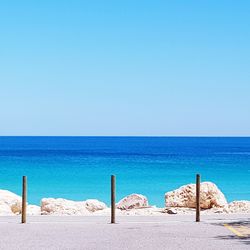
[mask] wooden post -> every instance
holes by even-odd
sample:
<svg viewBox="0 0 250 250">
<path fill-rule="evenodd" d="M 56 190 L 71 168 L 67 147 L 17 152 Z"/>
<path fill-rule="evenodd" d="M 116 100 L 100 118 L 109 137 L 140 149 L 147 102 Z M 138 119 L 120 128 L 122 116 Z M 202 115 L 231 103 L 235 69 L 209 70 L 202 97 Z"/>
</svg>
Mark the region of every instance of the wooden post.
<svg viewBox="0 0 250 250">
<path fill-rule="evenodd" d="M 25 223 L 26 223 L 26 212 L 27 196 L 27 177 L 25 176 L 23 176 L 22 189 L 22 221 L 20 222 Z"/>
<path fill-rule="evenodd" d="M 200 176 L 198 173 L 196 176 L 196 222 L 200 222 Z"/>
<path fill-rule="evenodd" d="M 113 175 L 111 175 L 111 224 L 115 223 L 115 176 Z"/>
</svg>

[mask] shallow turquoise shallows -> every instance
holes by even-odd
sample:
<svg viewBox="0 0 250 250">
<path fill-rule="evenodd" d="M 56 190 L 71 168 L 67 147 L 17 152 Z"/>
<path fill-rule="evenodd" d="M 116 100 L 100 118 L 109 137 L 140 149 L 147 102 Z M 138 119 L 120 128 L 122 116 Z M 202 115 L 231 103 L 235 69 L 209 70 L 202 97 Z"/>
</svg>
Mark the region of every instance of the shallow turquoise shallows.
<svg viewBox="0 0 250 250">
<path fill-rule="evenodd" d="M 117 200 L 131 193 L 139 193 L 147 196 L 151 205 L 164 206 L 164 193 L 177 188 L 182 185 L 195 182 L 195 174 L 200 172 L 202 181 L 210 181 L 215 182 L 225 195 L 228 201 L 244 199 L 250 200 L 250 137 L 241 138 L 171 137 L 0 137 L 0 189 L 7 189 L 20 195 L 22 176 L 27 174 L 28 180 L 28 199 L 29 203 L 39 204 L 42 197 L 59 197 L 76 200 L 84 200 L 90 198 L 95 198 L 110 204 L 110 175 L 115 174 L 117 178 Z"/>
</svg>

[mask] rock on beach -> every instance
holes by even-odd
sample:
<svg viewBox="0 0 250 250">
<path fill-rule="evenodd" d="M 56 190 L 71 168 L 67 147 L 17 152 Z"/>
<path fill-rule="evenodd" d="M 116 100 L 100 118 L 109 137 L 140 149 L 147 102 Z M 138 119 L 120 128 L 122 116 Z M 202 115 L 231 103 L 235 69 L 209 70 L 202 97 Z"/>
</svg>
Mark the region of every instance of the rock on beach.
<svg viewBox="0 0 250 250">
<path fill-rule="evenodd" d="M 85 201 L 85 205 L 88 211 L 93 212 L 100 211 L 98 210 L 103 210 L 107 208 L 106 204 L 96 199 L 89 199 Z"/>
<path fill-rule="evenodd" d="M 240 201 L 234 201 L 228 204 L 228 205 L 227 209 L 229 213 L 250 213 L 250 201 L 242 200 Z"/>
<path fill-rule="evenodd" d="M 27 208 L 27 215 L 30 215 L 28 216 L 33 215 L 41 215 L 41 207 L 36 205 L 28 205 Z"/>
<path fill-rule="evenodd" d="M 56 199 L 52 198 L 43 198 L 41 202 L 41 213 L 44 215 L 86 215 L 90 213 L 88 209 L 86 208 L 85 203 L 86 202 L 79 201 L 75 201 L 59 198 Z"/>
<path fill-rule="evenodd" d="M 56 199 L 52 198 L 43 198 L 41 202 L 41 213 L 44 215 L 89 215 L 94 212 L 100 210 L 107 208 L 107 207 L 104 203 L 99 201 L 95 199 L 91 199 L 84 201 L 75 201 L 59 198 Z"/>
<path fill-rule="evenodd" d="M 11 215 L 12 214 L 20 214 L 21 212 L 22 205 L 22 201 L 21 197 L 7 190 L 0 190 L 0 214 L 4 214 L 3 215 L 7 214 Z"/>
<path fill-rule="evenodd" d="M 149 206 L 148 198 L 141 194 L 132 194 L 125 197 L 116 204 L 117 211 L 117 215 L 156 215 L 177 214 L 195 214 L 195 199 L 196 195 L 195 184 L 188 184 L 165 194 L 165 208 L 158 208 L 154 206 Z M 75 201 L 59 198 L 43 198 L 41 201 L 41 206 L 31 205 L 27 205 L 27 215 L 77 215 L 81 216 L 88 215 L 110 215 L 110 210 L 105 203 L 95 199 L 89 199 L 85 201 Z M 227 213 L 250 213 L 250 201 L 243 200 L 227 203 L 225 197 L 215 184 L 210 182 L 203 182 L 201 185 L 201 202 L 202 214 Z M 21 197 L 7 190 L 0 190 L 0 215 L 2 216 L 17 215 L 21 213 L 22 203 Z"/>
<path fill-rule="evenodd" d="M 144 208 L 149 206 L 148 201 L 148 200 L 144 195 L 138 194 L 133 194 L 126 196 L 126 197 L 119 201 L 116 205 L 117 208 L 122 210 L 126 210 L 138 208 Z"/>
<path fill-rule="evenodd" d="M 7 216 L 14 215 L 14 214 L 11 210 L 10 205 L 9 207 L 6 203 L 0 202 L 0 216 Z"/>
<path fill-rule="evenodd" d="M 196 200 L 196 185 L 194 184 L 189 184 L 187 185 L 181 186 L 181 187 L 173 191 L 167 192 L 165 195 L 165 206 L 168 207 L 180 207 L 195 208 Z M 223 207 L 227 205 L 227 201 L 224 195 L 214 183 L 210 182 L 203 182 L 201 183 L 200 194 L 200 202 L 201 208 L 206 209 L 208 209 L 216 207 Z"/>
</svg>

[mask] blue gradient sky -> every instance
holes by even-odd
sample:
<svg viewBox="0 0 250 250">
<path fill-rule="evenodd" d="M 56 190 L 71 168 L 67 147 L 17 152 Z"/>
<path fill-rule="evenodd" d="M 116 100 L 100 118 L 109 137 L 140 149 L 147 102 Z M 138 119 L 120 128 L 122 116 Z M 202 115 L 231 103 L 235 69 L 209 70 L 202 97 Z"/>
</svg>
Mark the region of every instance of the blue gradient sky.
<svg viewBox="0 0 250 250">
<path fill-rule="evenodd" d="M 101 1 L 47 1 L 8 1 L 0 1 L 0 135 L 184 135 L 250 135 L 250 1 L 145 1 Z"/>
</svg>

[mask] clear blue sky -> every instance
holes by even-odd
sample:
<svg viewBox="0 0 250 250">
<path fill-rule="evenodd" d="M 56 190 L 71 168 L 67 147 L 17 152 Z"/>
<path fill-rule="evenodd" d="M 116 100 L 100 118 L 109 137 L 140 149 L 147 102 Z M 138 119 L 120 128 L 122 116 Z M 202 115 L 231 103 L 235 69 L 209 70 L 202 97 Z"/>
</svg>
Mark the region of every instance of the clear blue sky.
<svg viewBox="0 0 250 250">
<path fill-rule="evenodd" d="M 0 135 L 184 135 L 250 135 L 250 1 L 211 0 L 207 1 L 148 1 L 144 0 L 108 1 L 76 1 L 50 0 L 36 1 L 2 0 L 0 4 Z"/>
</svg>

